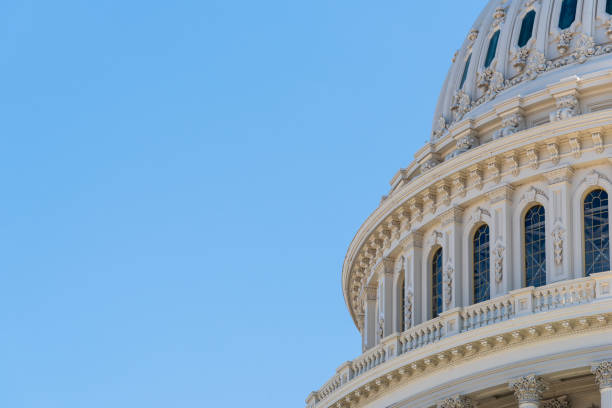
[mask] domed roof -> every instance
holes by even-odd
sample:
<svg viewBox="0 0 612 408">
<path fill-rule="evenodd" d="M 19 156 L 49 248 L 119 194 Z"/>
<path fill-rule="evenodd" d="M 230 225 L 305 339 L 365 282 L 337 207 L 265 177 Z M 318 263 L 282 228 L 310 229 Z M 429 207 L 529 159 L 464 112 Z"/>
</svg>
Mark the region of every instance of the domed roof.
<svg viewBox="0 0 612 408">
<path fill-rule="evenodd" d="M 474 117 L 491 109 L 493 104 L 488 102 L 494 99 L 496 105 L 506 99 L 535 92 L 571 75 L 580 75 L 602 69 L 602 64 L 609 68 L 610 60 L 596 57 L 612 52 L 612 0 L 491 0 L 480 14 L 454 58 L 440 95 L 435 111 L 432 132 L 432 141 L 441 138 L 454 123 L 466 118 Z"/>
</svg>

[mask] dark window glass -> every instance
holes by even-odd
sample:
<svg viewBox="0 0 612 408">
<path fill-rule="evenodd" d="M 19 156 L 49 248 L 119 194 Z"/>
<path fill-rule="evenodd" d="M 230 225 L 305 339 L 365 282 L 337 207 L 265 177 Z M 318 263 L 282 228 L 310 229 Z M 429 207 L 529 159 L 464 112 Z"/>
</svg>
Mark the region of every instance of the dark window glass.
<svg viewBox="0 0 612 408">
<path fill-rule="evenodd" d="M 608 195 L 606 191 L 599 189 L 591 192 L 587 195 L 584 201 L 584 228 L 585 268 L 585 272 L 587 276 L 593 273 L 602 272 L 610 270 L 609 247 L 608 199 Z"/>
<path fill-rule="evenodd" d="M 545 211 L 542 205 L 537 205 L 530 208 L 525 215 L 524 231 L 525 235 L 524 239 L 525 247 L 525 258 L 526 286 L 542 286 L 546 284 L 546 261 L 545 238 Z"/>
<path fill-rule="evenodd" d="M 474 287 L 474 303 L 485 301 L 490 298 L 490 262 L 489 239 L 489 229 L 488 225 L 482 225 L 475 233 L 473 239 L 473 261 L 474 269 L 473 273 Z"/>
<path fill-rule="evenodd" d="M 611 14 L 612 14 L 612 0 L 607 0 L 606 3 L 606 7 L 605 9 L 606 13 Z"/>
<path fill-rule="evenodd" d="M 443 294 L 442 293 L 443 286 L 442 279 L 442 249 L 440 248 L 436 250 L 433 256 L 432 263 L 432 318 L 436 318 L 442 311 Z"/>
<path fill-rule="evenodd" d="M 484 65 L 485 68 L 489 67 L 493 60 L 495 58 L 497 45 L 500 33 L 499 29 L 493 35 L 490 40 L 488 49 Z"/>
<path fill-rule="evenodd" d="M 559 19 L 559 23 L 558 25 L 560 29 L 565 29 L 571 26 L 574 21 L 576 16 L 577 0 L 563 0 L 561 7 L 561 10 Z"/>
<path fill-rule="evenodd" d="M 521 28 L 518 41 L 518 46 L 521 47 L 525 46 L 529 40 L 532 36 L 532 33 L 536 14 L 534 10 L 530 10 L 525 16 L 522 21 Z"/>
<path fill-rule="evenodd" d="M 461 79 L 459 88 L 461 89 L 463 86 L 467 77 L 467 75 L 471 59 L 471 54 L 470 54 L 467 59 L 465 65 L 463 73 Z"/>
</svg>

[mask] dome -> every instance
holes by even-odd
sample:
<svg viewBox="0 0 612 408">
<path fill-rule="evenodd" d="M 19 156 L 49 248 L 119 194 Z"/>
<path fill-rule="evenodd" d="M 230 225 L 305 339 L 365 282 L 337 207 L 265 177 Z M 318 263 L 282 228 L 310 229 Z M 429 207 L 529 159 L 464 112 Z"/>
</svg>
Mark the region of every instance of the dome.
<svg viewBox="0 0 612 408">
<path fill-rule="evenodd" d="M 497 0 L 487 3 L 453 60 L 438 101 L 431 138 L 390 181 L 390 191 L 360 227 L 348 248 L 342 268 L 342 286 L 345 303 L 362 337 L 362 354 L 338 367 L 334 375 L 306 399 L 306 408 L 420 408 L 591 407 L 612 408 L 612 255 L 609 196 L 612 192 L 612 0 Z"/>
<path fill-rule="evenodd" d="M 493 105 L 517 96 L 529 94 L 543 89 L 569 75 L 583 76 L 609 65 L 608 61 L 599 57 L 612 51 L 612 5 L 605 1 L 573 0 L 569 1 L 523 0 L 507 1 L 493 0 L 488 3 L 468 33 L 462 46 L 456 53 L 441 92 L 434 115 L 431 139 L 435 141 L 443 137 L 457 122 L 475 117 L 491 109 Z"/>
</svg>

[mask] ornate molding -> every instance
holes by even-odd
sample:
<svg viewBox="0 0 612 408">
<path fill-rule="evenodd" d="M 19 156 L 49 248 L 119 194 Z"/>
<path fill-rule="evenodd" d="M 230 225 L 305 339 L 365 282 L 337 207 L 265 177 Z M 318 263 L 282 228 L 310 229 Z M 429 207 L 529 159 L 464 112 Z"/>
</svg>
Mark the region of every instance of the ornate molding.
<svg viewBox="0 0 612 408">
<path fill-rule="evenodd" d="M 520 404 L 527 403 L 537 403 L 541 400 L 542 393 L 548 389 L 548 385 L 541 377 L 534 375 L 529 375 L 527 376 L 518 378 L 510 381 L 509 387 L 514 393 L 516 398 Z"/>
<path fill-rule="evenodd" d="M 598 384 L 600 389 L 611 388 L 612 386 L 612 361 L 603 361 L 598 363 L 594 363 L 591 368 L 591 372 L 593 373 Z"/>
<path fill-rule="evenodd" d="M 468 397 L 464 396 L 456 396 L 451 398 L 446 399 L 438 404 L 436 408 L 473 408 L 473 404 L 472 400 Z"/>
</svg>

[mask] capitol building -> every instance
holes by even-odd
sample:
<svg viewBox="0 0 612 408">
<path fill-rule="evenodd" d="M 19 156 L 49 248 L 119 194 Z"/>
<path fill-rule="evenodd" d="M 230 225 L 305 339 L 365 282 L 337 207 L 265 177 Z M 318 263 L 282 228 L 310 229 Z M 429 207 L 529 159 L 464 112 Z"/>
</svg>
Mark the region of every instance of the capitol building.
<svg viewBox="0 0 612 408">
<path fill-rule="evenodd" d="M 415 154 L 413 162 L 393 175 L 389 192 L 358 230 L 347 251 L 342 270 L 342 289 L 348 310 L 362 337 L 362 354 L 340 365 L 328 381 L 306 398 L 306 408 L 537 407 L 612 408 L 612 286 L 609 203 L 612 186 L 612 0 L 494 0 L 487 3 L 455 55 L 436 107 L 430 141 Z M 339 362 L 330 362 L 330 375 Z"/>
</svg>

